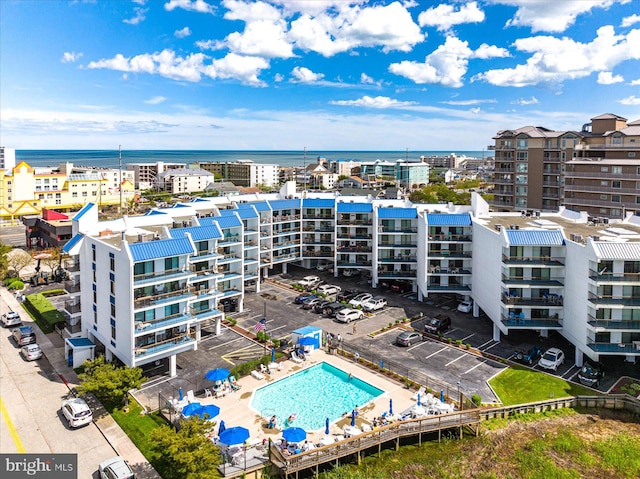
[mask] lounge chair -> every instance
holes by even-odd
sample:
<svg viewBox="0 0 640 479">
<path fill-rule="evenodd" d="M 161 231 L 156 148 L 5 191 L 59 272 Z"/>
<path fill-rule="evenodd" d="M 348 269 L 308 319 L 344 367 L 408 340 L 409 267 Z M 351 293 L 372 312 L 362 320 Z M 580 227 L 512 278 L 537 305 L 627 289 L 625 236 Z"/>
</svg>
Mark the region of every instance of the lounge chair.
<svg viewBox="0 0 640 479">
<path fill-rule="evenodd" d="M 195 396 L 193 390 L 188 390 L 186 396 L 189 404 L 190 403 L 196 402 Z"/>
<path fill-rule="evenodd" d="M 259 380 L 263 380 L 265 379 L 265 375 L 260 372 L 256 370 L 252 370 L 251 372 L 251 376 Z"/>
<path fill-rule="evenodd" d="M 269 374 L 269 370 L 264 364 L 260 364 L 259 367 L 260 372 L 263 374 Z"/>
<path fill-rule="evenodd" d="M 412 397 L 413 400 L 417 401 L 418 397 L 419 394 L 421 398 L 421 401 L 424 397 L 426 390 L 427 389 L 423 386 L 422 385 L 419 389 Z"/>
<path fill-rule="evenodd" d="M 234 391 L 237 390 L 241 389 L 241 385 L 237 383 L 235 376 L 230 376 L 229 379 L 229 383 L 231 387 Z"/>
<path fill-rule="evenodd" d="M 304 360 L 299 357 L 294 350 L 291 353 L 291 360 L 295 362 L 296 363 L 302 363 Z"/>
<path fill-rule="evenodd" d="M 212 393 L 211 389 L 207 388 L 204 389 L 205 395 L 205 397 L 212 397 Z"/>
</svg>

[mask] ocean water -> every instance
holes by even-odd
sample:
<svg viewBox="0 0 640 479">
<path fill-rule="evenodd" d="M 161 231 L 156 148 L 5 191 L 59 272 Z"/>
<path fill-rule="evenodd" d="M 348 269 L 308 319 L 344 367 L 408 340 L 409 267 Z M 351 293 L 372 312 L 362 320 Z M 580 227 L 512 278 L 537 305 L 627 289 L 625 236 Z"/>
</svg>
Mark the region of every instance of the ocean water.
<svg viewBox="0 0 640 479">
<path fill-rule="evenodd" d="M 122 165 L 129 163 L 155 162 L 159 161 L 180 163 L 207 162 L 231 162 L 242 159 L 249 159 L 262 164 L 277 164 L 281 166 L 300 166 L 317 162 L 317 157 L 322 157 L 332 160 L 348 159 L 360 161 L 391 160 L 404 159 L 417 160 L 422 156 L 437 156 L 448 155 L 453 152 L 461 156 L 480 158 L 489 156 L 487 152 L 477 151 L 334 151 L 306 151 L 306 160 L 304 151 L 270 151 L 266 150 L 258 151 L 226 150 L 122 150 Z M 76 165 L 117 168 L 119 163 L 119 150 L 16 150 L 16 162 L 25 161 L 31 166 L 57 166 L 61 163 L 69 161 Z"/>
</svg>

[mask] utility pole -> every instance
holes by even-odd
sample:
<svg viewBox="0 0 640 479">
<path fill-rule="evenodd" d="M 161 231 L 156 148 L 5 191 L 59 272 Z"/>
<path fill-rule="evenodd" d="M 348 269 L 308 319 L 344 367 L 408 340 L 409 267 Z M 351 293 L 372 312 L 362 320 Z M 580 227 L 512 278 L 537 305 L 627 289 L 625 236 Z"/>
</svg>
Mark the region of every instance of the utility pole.
<svg viewBox="0 0 640 479">
<path fill-rule="evenodd" d="M 304 190 L 306 193 L 306 145 L 304 148 L 303 168 L 303 178 Z"/>
<path fill-rule="evenodd" d="M 119 214 L 122 214 L 122 160 L 121 145 L 119 145 Z"/>
</svg>

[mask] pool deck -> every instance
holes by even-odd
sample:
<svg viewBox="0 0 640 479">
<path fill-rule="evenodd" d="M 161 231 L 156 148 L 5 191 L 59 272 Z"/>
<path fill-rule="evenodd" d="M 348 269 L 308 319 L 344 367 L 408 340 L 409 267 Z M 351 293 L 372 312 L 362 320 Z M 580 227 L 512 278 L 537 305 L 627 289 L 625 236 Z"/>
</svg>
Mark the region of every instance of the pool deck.
<svg viewBox="0 0 640 479">
<path fill-rule="evenodd" d="M 393 399 L 393 410 L 402 411 L 407 409 L 416 403 L 411 398 L 415 391 L 407 389 L 403 386 L 339 356 L 330 355 L 322 350 L 315 350 L 304 363 L 296 363 L 290 360 L 282 361 L 282 371 L 274 371 L 263 380 L 259 380 L 249 375 L 238 380 L 242 389 L 220 398 L 202 397 L 196 398 L 202 405 L 214 404 L 221 408 L 220 415 L 214 419 L 218 422 L 223 419 L 227 427 L 242 426 L 248 429 L 251 435 L 249 442 L 254 444 L 269 438 L 275 440 L 281 438 L 281 428 L 269 429 L 264 427 L 268 419 L 262 418 L 256 411 L 251 408 L 251 399 L 255 390 L 269 383 L 313 365 L 325 362 L 352 374 L 356 377 L 384 391 L 385 392 L 369 403 L 359 408 L 358 425 L 363 422 L 370 423 L 374 418 L 382 415 L 389 407 L 389 399 Z M 337 435 L 342 434 L 342 426 L 350 424 L 351 416 L 346 416 L 330 424 L 330 432 Z M 316 431 L 308 431 L 307 439 L 317 443 L 324 434 L 324 428 Z"/>
</svg>

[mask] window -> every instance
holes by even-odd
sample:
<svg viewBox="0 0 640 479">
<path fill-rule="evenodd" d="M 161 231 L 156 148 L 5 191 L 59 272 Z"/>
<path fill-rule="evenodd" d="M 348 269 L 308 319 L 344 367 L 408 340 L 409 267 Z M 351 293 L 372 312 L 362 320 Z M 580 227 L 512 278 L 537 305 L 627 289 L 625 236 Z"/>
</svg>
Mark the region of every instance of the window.
<svg viewBox="0 0 640 479">
<path fill-rule="evenodd" d="M 40 186 L 36 186 L 36 191 L 41 191 L 42 187 Z"/>
<path fill-rule="evenodd" d="M 98 319 L 97 311 L 95 311 L 93 312 L 94 320 L 94 324 L 97 324 L 97 317 Z"/>
<path fill-rule="evenodd" d="M 115 304 L 111 304 L 110 307 L 111 316 L 115 318 L 116 312 Z"/>
<path fill-rule="evenodd" d="M 603 172 L 608 172 L 608 170 L 609 172 L 608 167 L 604 166 L 600 168 L 600 171 Z"/>
<path fill-rule="evenodd" d="M 620 210 L 616 208 L 612 208 L 610 211 L 610 216 L 614 217 L 618 217 L 622 215 L 621 214 Z"/>
<path fill-rule="evenodd" d="M 601 181 L 600 184 L 600 186 L 607 187 L 608 185 L 608 181 Z"/>
<path fill-rule="evenodd" d="M 82 193 L 82 197 L 86 197 L 88 196 L 86 191 L 83 191 Z"/>
<path fill-rule="evenodd" d="M 528 139 L 524 138 L 520 138 L 518 139 L 517 140 L 517 146 L 515 146 L 519 149 L 524 149 L 528 148 Z"/>
<path fill-rule="evenodd" d="M 61 199 L 56 199 L 55 202 L 56 205 L 61 205 Z"/>
<path fill-rule="evenodd" d="M 519 163 L 517 164 L 516 165 L 516 171 L 520 173 L 527 173 L 528 171 L 528 163 Z"/>
<path fill-rule="evenodd" d="M 527 184 L 527 176 L 525 175 L 516 175 L 515 177 L 517 185 L 518 184 Z"/>
<path fill-rule="evenodd" d="M 110 292 L 111 294 L 115 294 L 115 283 L 114 281 L 110 281 Z"/>
<path fill-rule="evenodd" d="M 636 153 L 634 152 L 628 152 L 628 157 L 630 158 L 634 158 L 636 157 Z"/>
<path fill-rule="evenodd" d="M 614 166 L 613 168 L 612 166 L 612 173 L 615 174 L 622 174 L 622 167 L 618 166 Z"/>
<path fill-rule="evenodd" d="M 615 134 L 612 138 L 612 143 L 615 144 L 622 144 L 622 135 L 620 134 Z"/>
<path fill-rule="evenodd" d="M 612 181 L 611 185 L 613 189 L 614 188 L 621 188 L 621 181 Z"/>
<path fill-rule="evenodd" d="M 620 195 L 612 195 L 611 197 L 611 201 L 615 203 L 620 203 Z"/>
<path fill-rule="evenodd" d="M 111 328 L 111 337 L 114 341 L 116 338 L 116 329 L 115 325 L 112 325 Z"/>
<path fill-rule="evenodd" d="M 528 152 L 526 151 L 519 151 L 517 152 L 516 153 L 516 160 L 519 161 L 528 161 Z"/>
<path fill-rule="evenodd" d="M 606 200 L 608 199 L 608 195 L 604 194 L 601 194 L 600 197 L 601 200 Z"/>
<path fill-rule="evenodd" d="M 112 256 L 110 256 L 110 270 L 113 271 L 115 270 L 115 258 Z"/>
</svg>

